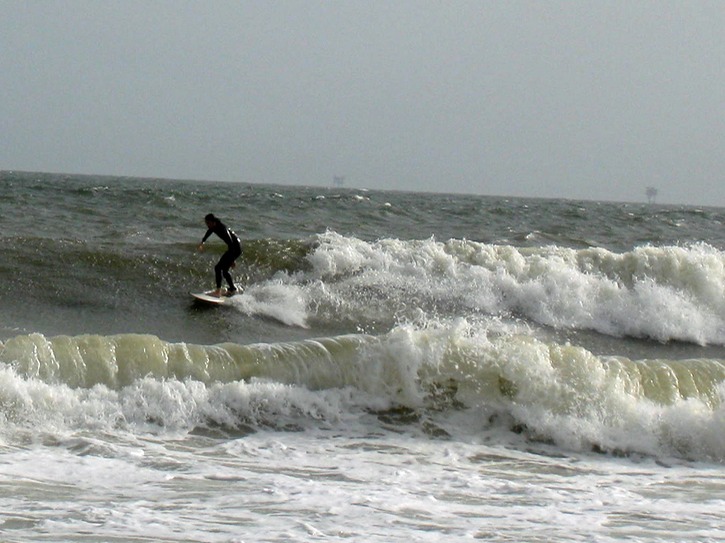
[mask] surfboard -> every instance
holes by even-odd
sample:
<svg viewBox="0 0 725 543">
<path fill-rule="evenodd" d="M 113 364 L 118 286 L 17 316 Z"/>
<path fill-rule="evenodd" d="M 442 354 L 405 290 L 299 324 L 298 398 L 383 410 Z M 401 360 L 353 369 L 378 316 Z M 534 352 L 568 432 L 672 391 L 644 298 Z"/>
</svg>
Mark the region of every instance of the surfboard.
<svg viewBox="0 0 725 543">
<path fill-rule="evenodd" d="M 229 297 L 225 295 L 219 296 L 215 296 L 210 294 L 211 290 L 210 292 L 197 293 L 191 292 L 189 293 L 197 300 L 207 303 L 217 305 L 222 305 L 227 301 Z"/>
</svg>

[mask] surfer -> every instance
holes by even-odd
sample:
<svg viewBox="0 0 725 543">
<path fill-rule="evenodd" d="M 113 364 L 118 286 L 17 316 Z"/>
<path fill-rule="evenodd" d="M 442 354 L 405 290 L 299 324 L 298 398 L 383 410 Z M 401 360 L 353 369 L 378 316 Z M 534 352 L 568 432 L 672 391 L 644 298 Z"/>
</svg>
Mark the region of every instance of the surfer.
<svg viewBox="0 0 725 543">
<path fill-rule="evenodd" d="M 205 222 L 208 229 L 199 246 L 199 250 L 202 251 L 206 240 L 214 233 L 226 243 L 228 248 L 215 267 L 216 290 L 209 294 L 217 297 L 221 296 L 222 276 L 226 281 L 228 285 L 227 295 L 233 295 L 237 290 L 228 269 L 235 267 L 235 261 L 241 254 L 242 250 L 240 241 L 236 234 L 211 213 L 205 216 Z"/>
</svg>

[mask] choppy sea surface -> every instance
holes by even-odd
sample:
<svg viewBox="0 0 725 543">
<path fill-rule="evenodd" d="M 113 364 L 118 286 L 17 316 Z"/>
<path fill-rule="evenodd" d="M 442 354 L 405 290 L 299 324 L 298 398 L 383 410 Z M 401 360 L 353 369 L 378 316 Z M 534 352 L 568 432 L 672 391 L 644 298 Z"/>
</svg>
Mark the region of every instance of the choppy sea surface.
<svg viewBox="0 0 725 543">
<path fill-rule="evenodd" d="M 0 540 L 5 541 L 160 541 L 199 542 L 320 541 L 721 541 L 725 536 L 725 209 L 591 202 L 6 172 L 0 172 Z M 213 287 L 213 266 L 225 247 L 212 237 L 203 253 L 196 250 L 211 211 L 240 235 L 244 251 L 233 274 L 245 291 L 218 308 L 197 303 L 188 293 Z"/>
</svg>

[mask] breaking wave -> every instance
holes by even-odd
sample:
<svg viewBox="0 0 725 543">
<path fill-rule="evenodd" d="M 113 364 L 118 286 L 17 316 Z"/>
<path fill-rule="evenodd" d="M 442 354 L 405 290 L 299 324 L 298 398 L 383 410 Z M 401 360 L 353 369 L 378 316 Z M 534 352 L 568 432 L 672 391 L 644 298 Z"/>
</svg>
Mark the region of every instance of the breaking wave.
<svg viewBox="0 0 725 543">
<path fill-rule="evenodd" d="M 717 359 L 645 360 L 597 356 L 580 347 L 544 342 L 521 334 L 490 334 L 462 320 L 423 327 L 402 325 L 381 336 L 359 334 L 283 343 L 242 345 L 228 343 L 210 346 L 166 342 L 154 336 L 139 335 L 51 337 L 34 334 L 11 338 L 0 349 L 0 396 L 4 433 L 21 428 L 63 427 L 156 427 L 186 431 L 202 427 L 220 427 L 230 431 L 248 431 L 269 426 L 282 429 L 330 426 L 371 419 L 377 424 L 415 425 L 437 438 L 475 439 L 500 425 L 533 441 L 554 443 L 565 448 L 725 461 L 725 363 Z"/>
</svg>

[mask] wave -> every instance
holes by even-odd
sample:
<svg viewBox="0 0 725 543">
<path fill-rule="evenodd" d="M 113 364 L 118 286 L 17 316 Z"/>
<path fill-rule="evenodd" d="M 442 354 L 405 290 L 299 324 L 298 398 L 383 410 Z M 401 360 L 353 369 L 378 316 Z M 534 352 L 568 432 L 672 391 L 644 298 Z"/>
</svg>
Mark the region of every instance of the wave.
<svg viewBox="0 0 725 543">
<path fill-rule="evenodd" d="M 574 249 L 556 246 L 521 248 L 462 240 L 438 241 L 433 238 L 421 241 L 381 240 L 369 242 L 329 232 L 318 237 L 319 244 L 307 257 L 312 269 L 298 278 L 302 282 L 325 286 L 314 290 L 317 307 L 344 305 L 356 317 L 402 315 L 413 308 L 434 316 L 483 314 L 521 317 L 531 322 L 559 329 L 585 329 L 616 337 L 630 336 L 666 341 L 674 340 L 702 344 L 725 344 L 725 253 L 705 244 L 687 246 L 639 247 L 625 253 L 615 253 L 603 248 Z"/>
<path fill-rule="evenodd" d="M 14 337 L 0 347 L 0 435 L 18 428 L 146 428 L 150 425 L 175 430 L 220 427 L 232 432 L 270 426 L 281 429 L 357 424 L 416 425 L 437 438 L 475 439 L 502 425 L 532 441 L 552 443 L 568 449 L 650 454 L 725 461 L 725 363 L 719 359 L 647 360 L 597 356 L 580 347 L 544 342 L 521 334 L 492 334 L 463 320 L 420 327 L 405 325 L 379 336 L 357 334 L 283 343 L 242 345 L 230 343 L 209 346 L 166 342 L 154 336 L 138 335 L 51 337 L 33 334 Z"/>
<path fill-rule="evenodd" d="M 520 247 L 454 239 L 446 241 L 384 239 L 369 241 L 328 231 L 302 240 L 246 239 L 237 275 L 246 295 L 231 305 L 244 314 L 267 316 L 289 325 L 312 328 L 377 332 L 403 322 L 455 318 L 511 318 L 558 330 L 589 330 L 612 337 L 648 338 L 661 342 L 677 341 L 703 345 L 725 345 L 725 253 L 704 243 L 685 246 L 642 246 L 619 254 L 603 248 Z M 14 292 L 24 291 L 39 308 L 85 303 L 128 312 L 126 300 L 142 299 L 157 311 L 167 311 L 168 299 L 211 282 L 215 251 L 200 256 L 193 251 L 194 244 L 177 242 L 154 246 L 42 239 L 29 238 L 0 238 L 0 247 L 10 260 L 24 263 L 26 274 L 18 274 L 16 269 L 1 270 L 0 293 L 11 299 Z M 50 275 L 47 265 L 54 262 Z"/>
</svg>

